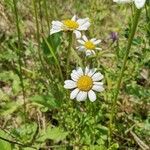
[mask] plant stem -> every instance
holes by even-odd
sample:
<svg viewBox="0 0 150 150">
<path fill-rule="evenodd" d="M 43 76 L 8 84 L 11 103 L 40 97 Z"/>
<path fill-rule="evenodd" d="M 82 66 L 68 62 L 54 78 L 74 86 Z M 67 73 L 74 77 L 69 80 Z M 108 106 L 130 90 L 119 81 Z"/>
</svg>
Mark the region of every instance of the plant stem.
<svg viewBox="0 0 150 150">
<path fill-rule="evenodd" d="M 49 32 L 50 26 L 49 20 L 49 16 L 47 6 L 47 0 L 44 0 L 44 6 L 46 18 L 48 28 L 48 32 Z"/>
<path fill-rule="evenodd" d="M 69 38 L 69 42 L 67 54 L 67 64 L 66 69 L 67 67 L 66 75 L 67 73 L 67 78 L 68 80 L 69 72 L 69 67 L 70 69 L 69 65 L 71 52 L 72 45 L 73 33 L 74 32 L 68 32 Z"/>
<path fill-rule="evenodd" d="M 36 24 L 36 29 L 37 31 L 36 36 L 38 44 L 38 52 L 39 58 L 42 64 L 43 64 L 43 63 L 40 51 L 40 32 L 38 18 L 38 12 L 37 7 L 36 0 L 33 0 L 33 4 L 35 16 Z"/>
<path fill-rule="evenodd" d="M 120 75 L 119 75 L 117 84 L 116 89 L 114 96 L 114 98 L 113 103 L 111 108 L 110 123 L 110 132 L 109 130 L 110 134 L 109 132 L 110 139 L 109 144 L 111 144 L 112 136 L 112 130 L 113 126 L 114 118 L 116 111 L 117 100 L 118 98 L 119 93 L 122 80 L 123 76 L 125 70 L 128 57 L 132 43 L 136 30 L 138 24 L 139 16 L 140 18 L 141 9 L 136 9 L 136 13 L 134 18 L 133 21 L 129 37 L 127 46 L 125 55 L 123 61 L 122 67 L 121 68 Z"/>
<path fill-rule="evenodd" d="M 19 142 L 13 141 L 10 140 L 0 136 L 0 139 L 9 143 L 18 145 L 22 147 L 28 147 L 34 149 L 36 149 L 36 147 L 28 146 L 30 145 L 23 144 Z"/>
<path fill-rule="evenodd" d="M 21 56 L 22 58 L 21 53 L 22 48 L 23 50 L 22 41 L 21 34 L 19 24 L 18 12 L 17 8 L 17 4 L 16 0 L 13 0 L 14 10 L 16 21 L 16 25 L 18 37 L 18 47 L 17 51 L 19 58 L 18 57 L 19 69 L 20 73 L 19 76 L 21 84 L 23 96 L 24 106 L 24 122 L 25 120 L 26 116 L 25 118 L 26 107 L 25 92 L 24 84 L 23 80 L 22 65 Z"/>
<path fill-rule="evenodd" d="M 43 24 L 42 11 L 41 0 L 38 0 L 39 12 L 39 16 L 41 28 L 41 33 L 44 34 L 44 33 L 43 26 L 44 28 Z"/>
<path fill-rule="evenodd" d="M 63 83 L 64 81 L 63 76 L 60 64 L 56 56 L 53 51 L 52 47 L 51 46 L 48 42 L 46 38 L 43 37 L 43 38 L 47 45 L 50 51 L 50 53 L 51 53 L 58 68 L 59 74 L 62 81 Z"/>
</svg>

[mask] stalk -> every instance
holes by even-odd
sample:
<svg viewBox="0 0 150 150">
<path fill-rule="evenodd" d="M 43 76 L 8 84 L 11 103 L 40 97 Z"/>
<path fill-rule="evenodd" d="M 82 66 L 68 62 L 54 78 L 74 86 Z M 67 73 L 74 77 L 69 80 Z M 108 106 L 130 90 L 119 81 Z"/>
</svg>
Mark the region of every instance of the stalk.
<svg viewBox="0 0 150 150">
<path fill-rule="evenodd" d="M 25 120 L 26 107 L 25 92 L 24 84 L 23 80 L 22 65 L 21 56 L 22 58 L 21 53 L 22 48 L 23 50 L 21 35 L 19 24 L 18 12 L 17 7 L 17 1 L 15 0 L 13 0 L 14 10 L 15 17 L 16 21 L 15 19 L 16 23 L 16 26 L 18 38 L 18 46 L 17 53 L 19 57 L 18 56 L 19 69 L 20 73 L 19 76 L 21 84 L 23 96 L 24 108 L 24 122 Z"/>
<path fill-rule="evenodd" d="M 47 45 L 50 51 L 50 52 L 52 55 L 57 66 L 58 70 L 62 83 L 64 82 L 63 75 L 60 64 L 54 52 L 53 51 L 52 47 L 51 46 L 46 39 L 46 38 L 43 37 L 45 42 L 46 42 Z"/>
<path fill-rule="evenodd" d="M 47 5 L 47 0 L 44 0 L 44 6 L 46 18 L 48 28 L 48 32 L 49 32 L 50 26 L 49 17 Z"/>
<path fill-rule="evenodd" d="M 69 65 L 71 52 L 72 42 L 73 36 L 73 32 L 68 32 L 69 36 L 69 42 L 67 56 L 67 68 L 66 66 L 67 70 L 66 72 L 67 76 L 67 80 L 68 79 L 69 73 L 69 67 L 70 69 Z"/>
<path fill-rule="evenodd" d="M 128 57 L 131 47 L 132 43 L 137 27 L 139 19 L 141 13 L 141 9 L 136 9 L 136 13 L 132 23 L 132 25 L 128 41 L 125 55 L 123 61 L 122 67 L 121 68 L 120 75 L 119 75 L 117 84 L 115 93 L 113 103 L 111 108 L 110 123 L 110 130 L 109 128 L 110 132 L 109 130 L 110 134 L 109 132 L 110 139 L 109 144 L 111 144 L 112 136 L 112 131 L 114 119 L 115 117 L 114 118 L 116 111 L 117 101 L 120 89 L 121 84 L 125 69 L 126 69 L 126 65 Z"/>
<path fill-rule="evenodd" d="M 36 24 L 36 29 L 37 31 L 36 36 L 38 44 L 38 52 L 39 58 L 41 62 L 41 63 L 44 67 L 43 63 L 40 51 L 40 32 L 38 18 L 38 10 L 36 2 L 36 0 L 33 0 L 33 4 L 35 16 Z"/>
</svg>

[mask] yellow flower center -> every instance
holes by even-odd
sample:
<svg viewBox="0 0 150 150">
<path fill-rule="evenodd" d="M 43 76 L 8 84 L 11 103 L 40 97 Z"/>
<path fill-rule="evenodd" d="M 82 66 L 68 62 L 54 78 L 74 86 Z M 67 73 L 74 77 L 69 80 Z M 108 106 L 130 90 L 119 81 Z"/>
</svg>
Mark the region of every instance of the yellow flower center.
<svg viewBox="0 0 150 150">
<path fill-rule="evenodd" d="M 84 43 L 86 44 L 84 44 L 86 48 L 91 50 L 95 49 L 95 45 L 92 43 L 94 42 L 88 41 L 86 42 Z"/>
<path fill-rule="evenodd" d="M 78 28 L 79 26 L 80 25 L 76 22 L 72 20 L 64 20 L 64 22 L 63 22 L 65 26 L 72 30 L 74 30 Z"/>
<path fill-rule="evenodd" d="M 82 91 L 88 91 L 92 88 L 93 84 L 93 82 L 92 78 L 86 75 L 84 75 L 80 77 L 77 82 L 77 87 Z"/>
</svg>

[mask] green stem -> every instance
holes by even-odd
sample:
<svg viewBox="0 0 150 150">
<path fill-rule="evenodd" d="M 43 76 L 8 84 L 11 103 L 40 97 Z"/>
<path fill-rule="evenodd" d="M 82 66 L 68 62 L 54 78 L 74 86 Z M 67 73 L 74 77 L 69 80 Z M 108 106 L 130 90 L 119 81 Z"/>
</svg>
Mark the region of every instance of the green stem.
<svg viewBox="0 0 150 150">
<path fill-rule="evenodd" d="M 67 68 L 66 66 L 67 70 L 66 72 L 67 76 L 67 80 L 68 79 L 69 73 L 69 67 L 70 69 L 69 65 L 71 52 L 72 45 L 73 33 L 71 32 L 67 33 L 69 34 L 69 43 L 67 55 Z"/>
<path fill-rule="evenodd" d="M 21 34 L 19 25 L 19 21 L 17 8 L 17 4 L 16 0 L 13 0 L 14 10 L 16 22 L 17 33 L 18 35 L 18 47 L 17 51 L 19 58 L 18 57 L 19 69 L 20 73 L 19 76 L 21 84 L 23 96 L 24 106 L 24 117 L 25 117 L 26 107 L 25 92 L 24 84 L 23 80 L 22 65 L 21 56 L 22 58 L 21 53 L 22 48 L 23 50 L 22 43 Z M 24 119 L 25 122 L 25 118 Z"/>
<path fill-rule="evenodd" d="M 43 29 L 44 25 L 43 25 L 42 12 L 41 0 L 38 0 L 39 12 L 40 25 L 41 29 L 41 33 L 44 34 L 44 30 Z"/>
<path fill-rule="evenodd" d="M 33 0 L 33 6 L 35 15 L 36 25 L 36 31 L 37 29 L 36 36 L 38 44 L 38 54 L 40 61 L 42 65 L 43 66 L 44 66 L 41 55 L 40 48 L 40 31 L 38 19 L 38 12 L 37 7 L 36 0 Z"/>
<path fill-rule="evenodd" d="M 62 81 L 63 83 L 64 81 L 63 76 L 60 64 L 51 46 L 48 42 L 46 38 L 43 37 L 43 38 L 47 45 L 50 51 L 50 53 L 51 53 L 58 68 L 59 74 Z"/>
<path fill-rule="evenodd" d="M 123 62 L 120 73 L 117 84 L 116 91 L 114 97 L 113 103 L 111 108 L 110 123 L 110 132 L 109 130 L 110 134 L 109 132 L 110 139 L 109 144 L 111 144 L 112 136 L 112 130 L 113 126 L 114 118 L 116 111 L 117 100 L 118 98 L 119 93 L 122 80 L 123 76 L 125 70 L 128 57 L 132 43 L 136 30 L 138 24 L 139 16 L 140 18 L 141 9 L 137 9 L 136 12 L 136 14 L 133 20 L 133 21 L 130 34 L 128 41 L 128 42 L 125 55 L 123 61 Z"/>
<path fill-rule="evenodd" d="M 44 6 L 46 18 L 48 29 L 48 33 L 50 28 L 49 16 L 47 6 L 47 0 L 44 0 Z"/>
</svg>

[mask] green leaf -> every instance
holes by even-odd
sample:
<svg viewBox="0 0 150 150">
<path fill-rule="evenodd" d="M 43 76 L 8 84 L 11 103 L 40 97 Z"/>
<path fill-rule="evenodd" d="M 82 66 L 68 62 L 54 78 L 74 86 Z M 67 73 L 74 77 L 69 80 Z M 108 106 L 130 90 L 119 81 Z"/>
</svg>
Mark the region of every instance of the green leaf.
<svg viewBox="0 0 150 150">
<path fill-rule="evenodd" d="M 39 106 L 41 106 L 51 109 L 55 109 L 59 107 L 59 105 L 56 100 L 53 96 L 52 94 L 47 94 L 49 95 L 35 95 L 34 97 L 30 98 L 33 103 L 35 104 L 39 104 Z"/>
<path fill-rule="evenodd" d="M 46 40 L 49 44 L 53 50 L 54 53 L 56 53 L 61 43 L 61 37 L 62 33 L 58 32 L 60 33 L 56 33 L 48 36 L 48 38 Z M 48 46 L 44 39 L 43 38 L 42 46 L 44 54 L 49 57 L 53 57 L 52 56 L 51 54 Z"/>
<path fill-rule="evenodd" d="M 18 94 L 21 90 L 20 84 L 20 80 L 18 75 L 14 74 L 14 72 L 10 71 L 5 71 L 1 73 L 0 74 L 0 80 L 2 80 L 2 81 L 11 83 L 13 92 L 16 94 Z"/>
<path fill-rule="evenodd" d="M 35 133 L 37 129 L 37 124 L 35 123 L 28 123 L 24 124 L 18 128 L 12 130 L 11 134 L 12 134 L 17 138 L 15 139 L 19 139 L 22 143 L 27 143 L 31 141 L 33 137 L 33 136 Z"/>
<path fill-rule="evenodd" d="M 117 150 L 119 147 L 118 143 L 115 143 L 109 147 L 108 150 Z"/>
<path fill-rule="evenodd" d="M 42 144 L 45 140 L 50 139 L 56 141 L 54 142 L 58 142 L 64 140 L 68 134 L 68 133 L 63 131 L 63 130 L 58 127 L 53 128 L 49 127 L 48 127 L 45 132 L 44 130 L 40 132 L 42 133 L 39 134 L 39 138 L 37 140 L 38 142 L 42 142 Z"/>
<path fill-rule="evenodd" d="M 90 145 L 90 150 L 107 150 L 107 148 L 106 147 L 102 145 L 103 146 L 94 145 Z"/>
<path fill-rule="evenodd" d="M 3 107 L 0 111 L 0 113 L 2 116 L 6 116 L 11 114 L 17 110 L 21 105 L 21 103 L 14 102 L 10 102 L 5 105 Z"/>
<path fill-rule="evenodd" d="M 0 149 L 3 150 L 11 150 L 11 144 L 10 143 L 5 141 L 1 139 L 0 140 Z M 8 139 L 9 138 L 7 134 L 2 130 L 0 130 L 0 136 L 6 139 Z"/>
</svg>

